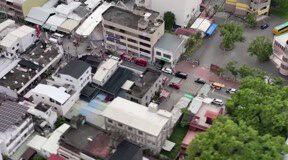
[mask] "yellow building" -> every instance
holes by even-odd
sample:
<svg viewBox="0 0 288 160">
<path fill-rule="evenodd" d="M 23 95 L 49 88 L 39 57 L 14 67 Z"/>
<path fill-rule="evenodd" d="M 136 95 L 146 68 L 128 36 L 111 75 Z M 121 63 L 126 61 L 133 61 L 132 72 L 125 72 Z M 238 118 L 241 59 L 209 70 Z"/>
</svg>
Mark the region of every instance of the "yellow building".
<svg viewBox="0 0 288 160">
<path fill-rule="evenodd" d="M 256 13 L 257 16 L 268 15 L 270 7 L 271 0 L 226 0 L 225 6 L 225 10 L 228 12 L 229 12 L 233 13 L 237 15 L 244 16 L 248 14 L 249 13 Z"/>
</svg>

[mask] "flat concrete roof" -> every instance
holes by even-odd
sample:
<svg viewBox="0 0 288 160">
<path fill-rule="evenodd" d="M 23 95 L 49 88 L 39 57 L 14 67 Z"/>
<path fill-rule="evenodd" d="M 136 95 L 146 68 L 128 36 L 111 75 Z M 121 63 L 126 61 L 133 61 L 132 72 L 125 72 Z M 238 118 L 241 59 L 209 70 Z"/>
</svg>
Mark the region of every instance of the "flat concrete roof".
<svg viewBox="0 0 288 160">
<path fill-rule="evenodd" d="M 176 35 L 168 33 L 165 33 L 158 41 L 155 45 L 155 49 L 156 48 L 168 51 L 172 53 L 174 53 L 178 51 L 180 49 L 184 49 L 185 44 L 184 43 L 185 40 L 182 38 Z"/>
</svg>

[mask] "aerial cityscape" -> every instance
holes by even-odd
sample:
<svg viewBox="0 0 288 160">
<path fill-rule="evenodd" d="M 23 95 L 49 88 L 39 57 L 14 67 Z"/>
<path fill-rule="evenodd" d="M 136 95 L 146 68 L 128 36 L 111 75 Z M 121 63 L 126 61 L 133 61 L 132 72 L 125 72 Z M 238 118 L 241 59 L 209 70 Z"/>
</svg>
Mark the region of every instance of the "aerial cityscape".
<svg viewBox="0 0 288 160">
<path fill-rule="evenodd" d="M 0 0 L 0 160 L 229 160 L 288 160 L 288 0 Z"/>
</svg>

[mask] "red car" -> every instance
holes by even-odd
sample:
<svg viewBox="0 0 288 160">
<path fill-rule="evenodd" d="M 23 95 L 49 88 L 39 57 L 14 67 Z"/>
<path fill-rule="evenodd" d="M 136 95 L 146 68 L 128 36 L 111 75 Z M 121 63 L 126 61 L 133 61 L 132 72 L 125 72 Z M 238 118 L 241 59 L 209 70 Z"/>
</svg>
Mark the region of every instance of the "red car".
<svg viewBox="0 0 288 160">
<path fill-rule="evenodd" d="M 177 89 L 180 89 L 181 86 L 179 85 L 181 84 L 171 83 L 170 82 L 169 87 L 179 90 Z"/>
<path fill-rule="evenodd" d="M 140 66 L 145 67 L 146 67 L 148 63 L 147 60 L 146 60 L 142 58 L 136 58 L 134 61 L 134 63 Z"/>
</svg>

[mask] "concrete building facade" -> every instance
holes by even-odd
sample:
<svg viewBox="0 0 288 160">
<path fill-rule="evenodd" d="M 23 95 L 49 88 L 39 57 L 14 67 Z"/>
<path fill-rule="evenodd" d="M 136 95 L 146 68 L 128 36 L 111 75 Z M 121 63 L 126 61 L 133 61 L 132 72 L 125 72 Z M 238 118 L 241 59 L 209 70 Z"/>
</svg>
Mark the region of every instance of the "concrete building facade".
<svg viewBox="0 0 288 160">
<path fill-rule="evenodd" d="M 107 131 L 112 133 L 116 137 L 114 138 L 120 137 L 119 138 L 123 137 L 128 140 L 140 146 L 144 149 L 148 149 L 155 153 L 159 153 L 167 138 L 171 134 L 172 130 L 171 123 L 172 119 L 172 115 L 170 112 L 162 110 L 157 110 L 157 108 L 149 107 L 148 109 L 147 107 L 130 101 L 119 97 L 118 97 L 112 101 L 102 114 L 105 118 L 105 124 Z"/>
<path fill-rule="evenodd" d="M 139 6 L 143 6 L 150 9 L 154 10 L 161 13 L 159 14 L 164 17 L 164 13 L 170 11 L 173 13 L 174 13 L 176 20 L 176 24 L 180 26 L 187 26 L 188 23 L 191 18 L 196 17 L 200 14 L 200 5 L 202 2 L 202 0 L 181 0 L 181 3 L 178 2 L 180 1 L 170 0 L 135 0 L 136 4 Z"/>
<path fill-rule="evenodd" d="M 33 121 L 31 116 L 29 116 L 27 111 L 29 107 L 23 106 L 15 102 L 9 101 L 1 101 L 0 108 L 0 122 L 1 120 L 0 127 L 0 149 L 3 155 L 11 156 L 20 146 L 34 131 L 34 126 Z"/>
<path fill-rule="evenodd" d="M 245 16 L 249 13 L 255 13 L 257 17 L 263 16 L 267 16 L 269 13 L 270 8 L 271 0 L 226 0 L 225 6 L 225 10 L 229 12 L 231 12 L 237 15 L 244 16 Z"/>
<path fill-rule="evenodd" d="M 273 42 L 273 55 L 271 57 L 272 61 L 274 62 L 276 66 L 279 70 L 280 73 L 285 76 L 288 76 L 288 33 L 277 36 L 275 36 Z"/>
<path fill-rule="evenodd" d="M 108 9 L 102 14 L 103 18 L 102 23 L 103 27 L 103 31 L 105 39 L 105 45 L 107 49 L 115 50 L 119 53 L 127 53 L 130 55 L 141 57 L 151 61 L 153 60 L 153 48 L 156 43 L 164 33 L 164 21 L 160 18 L 160 14 L 154 11 L 139 7 L 136 8 L 133 12 L 131 11 L 116 7 L 113 6 Z"/>
</svg>

